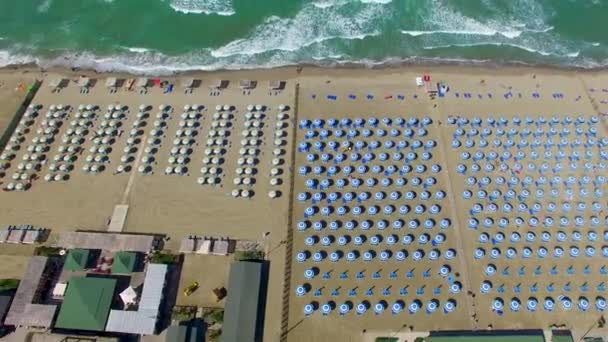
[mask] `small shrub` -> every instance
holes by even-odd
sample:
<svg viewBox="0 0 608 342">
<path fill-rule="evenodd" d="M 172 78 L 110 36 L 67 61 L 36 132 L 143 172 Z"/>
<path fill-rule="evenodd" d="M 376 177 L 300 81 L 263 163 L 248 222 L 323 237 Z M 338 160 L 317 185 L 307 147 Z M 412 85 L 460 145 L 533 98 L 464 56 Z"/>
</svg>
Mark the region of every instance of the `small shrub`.
<svg viewBox="0 0 608 342">
<path fill-rule="evenodd" d="M 223 324 L 224 318 L 224 310 L 216 310 L 212 312 L 211 312 L 208 317 L 214 323 L 219 324 Z"/>
<path fill-rule="evenodd" d="M 235 253 L 235 259 L 239 261 L 250 260 L 264 260 L 264 252 L 262 251 L 239 251 Z"/>
<path fill-rule="evenodd" d="M 168 253 L 162 253 L 158 252 L 160 253 L 155 253 L 151 255 L 150 260 L 151 263 L 160 264 L 175 264 L 179 262 L 180 257 L 181 256 Z"/>
<path fill-rule="evenodd" d="M 59 256 L 59 252 L 63 249 L 62 248 L 43 246 L 38 246 L 34 251 L 34 255 L 39 256 L 51 257 L 55 256 Z"/>
<path fill-rule="evenodd" d="M 210 330 L 208 334 L 209 340 L 211 342 L 215 342 L 220 340 L 221 334 L 221 330 Z"/>
<path fill-rule="evenodd" d="M 19 286 L 20 280 L 16 279 L 4 279 L 0 280 L 0 291 L 13 290 L 17 288 Z"/>
</svg>

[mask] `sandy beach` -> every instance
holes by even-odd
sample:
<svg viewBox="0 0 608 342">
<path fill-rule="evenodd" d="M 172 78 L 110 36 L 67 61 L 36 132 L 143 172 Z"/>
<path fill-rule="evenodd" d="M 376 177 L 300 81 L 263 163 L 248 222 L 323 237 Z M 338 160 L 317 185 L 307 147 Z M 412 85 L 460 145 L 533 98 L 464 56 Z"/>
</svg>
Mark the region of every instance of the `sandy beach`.
<svg viewBox="0 0 608 342">
<path fill-rule="evenodd" d="M 470 175 L 457 172 L 461 161 L 462 149 L 451 146 L 458 125 L 450 124 L 451 118 L 489 118 L 540 117 L 597 117 L 597 140 L 606 136 L 606 116 L 608 108 L 608 74 L 604 72 L 585 72 L 535 68 L 488 69 L 454 66 L 418 66 L 379 70 L 300 68 L 192 73 L 162 79 L 175 86 L 172 94 L 153 86 L 147 94 L 121 89 L 112 94 L 104 85 L 108 77 L 132 78 L 136 76 L 81 71 L 20 69 L 0 71 L 0 129 L 10 120 L 20 102 L 15 87 L 36 77 L 44 82 L 32 102 L 43 106 L 1 181 L 6 188 L 51 105 L 71 106 L 58 129 L 44 162 L 27 191 L 0 191 L 0 224 L 30 224 L 51 229 L 53 233 L 78 229 L 106 230 L 115 205 L 129 205 L 123 232 L 167 234 L 169 250 L 177 250 L 181 239 L 192 234 L 218 236 L 257 241 L 265 245 L 271 267 L 264 334 L 266 341 L 359 341 L 364 331 L 409 331 L 485 329 L 545 328 L 553 323 L 584 330 L 598 318 L 594 308 L 576 315 L 557 307 L 552 313 L 541 312 L 542 302 L 547 295 L 557 298 L 568 281 L 573 289 L 568 295 L 576 305 L 580 295 L 588 298 L 593 307 L 597 296 L 607 297 L 596 288 L 606 277 L 597 272 L 607 261 L 601 255 L 605 225 L 595 229 L 600 236 L 594 243 L 586 240 L 589 227 L 576 228 L 573 221 L 563 230 L 579 230 L 586 238 L 574 244 L 583 252 L 588 245 L 597 249 L 595 258 L 527 259 L 474 259 L 481 230 L 468 229 L 472 205 L 479 201 L 462 199 Z M 305 219 L 304 210 L 312 203 L 297 201 L 299 192 L 316 192 L 305 187 L 306 176 L 298 175 L 299 167 L 318 165 L 307 161 L 305 152 L 296 151 L 308 131 L 297 127 L 301 120 L 373 118 L 432 119 L 422 140 L 433 139 L 436 143 L 425 166 L 440 165 L 439 173 L 422 172 L 419 178 L 436 177 L 428 192 L 445 191 L 445 198 L 434 202 L 398 199 L 392 206 L 440 205 L 441 211 L 435 220 L 448 219 L 452 224 L 443 231 L 437 227 L 427 230 L 431 238 L 442 232 L 445 240 L 439 248 L 443 255 L 449 249 L 456 251 L 455 259 L 413 262 L 411 257 L 416 248 L 399 243 L 409 228 L 347 232 L 343 227 L 334 232 L 297 231 L 296 224 Z M 306 237 L 344 234 L 387 237 L 393 233 L 399 240 L 394 246 L 364 244 L 359 250 L 391 251 L 392 255 L 405 248 L 410 255 L 405 261 L 348 261 L 296 262 L 296 254 L 302 250 L 316 251 L 322 248 L 306 246 Z M 65 180 L 48 182 L 43 179 L 80 105 L 98 105 L 89 133 L 83 137 L 82 151 Z M 217 105 L 232 107 L 226 126 L 226 140 L 218 185 L 197 184 Z M 120 121 L 122 133 L 114 138 L 103 172 L 87 173 L 82 170 L 96 131 L 101 127 L 108 105 L 129 107 Z M 184 175 L 165 174 L 185 105 L 203 105 Z M 250 186 L 235 185 L 242 143 L 249 104 L 266 106 L 259 120 L 257 154 Z M 528 273 L 541 266 L 545 275 L 555 265 L 560 275 L 524 279 L 500 274 L 492 279 L 495 289 L 503 285 L 504 293 L 478 294 L 483 281 L 489 279 L 483 271 L 490 261 L 501 271 L 507 266 L 513 274 L 524 265 Z M 162 104 L 171 106 L 149 173 L 139 173 L 143 148 Z M 140 104 L 152 107 L 145 120 L 130 172 L 116 172 Z M 369 301 L 372 305 L 365 315 L 338 315 L 337 308 L 324 317 L 319 310 L 305 318 L 304 306 L 313 301 L 321 305 L 331 300 L 336 303 Z M 391 314 L 390 305 L 400 299 L 407 305 L 418 299 L 424 304 L 435 298 L 441 305 L 452 299 L 458 304 L 451 314 L 423 312 Z M 77 81 L 83 75 L 98 80 L 86 95 L 72 82 L 58 93 L 51 92 L 50 81 L 59 77 Z M 445 97 L 430 98 L 425 88 L 416 86 L 415 78 L 428 73 L 433 83 L 443 81 L 450 89 Z M 523 307 L 531 295 L 540 300 L 538 312 L 508 311 L 509 302 L 513 296 L 521 298 Z M 578 214 L 588 222 L 592 216 L 605 217 L 590 210 L 595 201 L 606 209 L 606 199 L 585 198 L 589 209 L 567 215 L 571 222 Z M 437 275 L 443 265 L 449 265 L 451 280 L 463 286 L 457 294 L 449 292 L 445 277 Z M 551 251 L 558 244 L 568 252 L 571 242 L 555 244 L 555 237 L 548 243 L 536 240 L 526 245 L 536 251 L 542 244 Z M 202 85 L 186 95 L 180 83 L 187 78 L 202 79 Z M 380 213 L 374 219 L 366 213 L 356 218 L 350 211 L 339 220 L 394 219 Z M 411 183 L 412 175 L 405 175 L 409 182 L 399 190 L 393 184 L 381 191 L 422 191 Z M 228 87 L 215 95 L 207 88 L 217 79 L 230 81 Z M 502 297 L 506 304 L 503 316 L 491 311 L 494 297 Z M 427 212 L 417 215 L 411 212 L 401 217 L 406 223 L 415 218 L 422 223 L 433 217 Z M 257 87 L 245 95 L 237 84 L 242 80 L 257 80 Z M 581 179 L 586 173 L 582 166 L 575 171 L 564 169 L 560 176 Z M 269 94 L 268 81 L 285 80 L 285 89 Z M 383 315 L 374 315 L 374 304 L 384 299 L 389 306 Z M 492 214 L 495 222 L 505 215 L 511 222 L 519 215 L 528 221 L 532 214 Z M 320 269 L 319 276 L 308 281 L 303 272 L 314 265 Z M 307 282 L 313 291 L 296 297 L 295 288 Z M 503 233 L 519 232 L 523 237 L 530 227 L 509 226 Z M 251 198 L 232 197 L 234 189 L 251 191 Z M 283 122 L 281 142 L 275 145 L 277 122 Z M 569 265 L 575 268 L 580 279 L 564 276 Z M 225 265 L 225 260 L 201 262 L 204 266 Z M 598 147 L 589 162 L 601 163 Z M 429 244 L 419 247 L 427 256 L 434 248 Z M 359 270 L 367 272 L 364 280 L 354 279 Z M 586 265 L 593 267 L 593 273 L 581 274 Z M 551 201 L 548 196 L 538 201 L 544 207 Z M 528 290 L 535 282 L 539 290 L 532 295 Z M 195 262 L 189 261 L 188 271 L 197 271 Z M 331 270 L 331 279 L 321 279 L 321 274 Z M 358 286 L 357 294 L 349 297 L 348 290 Z M 384 168 L 395 163 L 389 160 L 378 164 Z M 270 198 L 268 192 L 279 191 L 279 198 Z M 496 225 L 487 231 L 490 236 L 498 232 Z M 348 185 L 339 191 L 360 191 Z M 338 274 L 348 271 L 348 279 L 339 279 Z M 380 279 L 370 277 L 374 271 L 381 271 Z M 311 293 L 320 287 L 324 289 L 318 297 Z M 556 289 L 552 294 L 545 289 L 552 283 Z M 521 294 L 511 290 L 521 282 Z M 382 144 L 391 139 L 388 135 L 378 139 Z M 277 177 L 270 176 L 273 168 L 279 168 Z M 278 185 L 270 185 L 271 178 L 279 178 Z M 415 240 L 421 236 L 420 228 L 413 233 Z M 200 298 L 207 305 L 213 305 L 209 298 Z M 377 190 L 361 186 L 373 195 Z M 524 241 L 514 244 L 521 251 Z M 353 250 L 352 241 L 343 251 Z M 373 287 L 373 296 L 363 293 Z M 400 288 L 407 288 L 407 294 L 399 294 Z M 287 117 L 279 120 L 278 113 L 285 113 Z M 567 150 L 585 152 L 583 147 Z M 498 177 L 498 170 L 486 174 Z M 195 304 L 196 297 L 183 304 Z M 597 186 L 606 192 L 606 183 Z M 371 173 L 358 177 L 365 181 Z M 531 207 L 535 200 L 523 201 Z M 332 212 L 327 222 L 338 216 Z M 339 295 L 329 294 L 339 287 Z M 413 278 L 405 277 L 413 269 Z M 380 293 L 389 287 L 389 295 Z M 483 150 L 488 155 L 491 144 Z M 324 248 L 328 253 L 338 248 Z"/>
</svg>

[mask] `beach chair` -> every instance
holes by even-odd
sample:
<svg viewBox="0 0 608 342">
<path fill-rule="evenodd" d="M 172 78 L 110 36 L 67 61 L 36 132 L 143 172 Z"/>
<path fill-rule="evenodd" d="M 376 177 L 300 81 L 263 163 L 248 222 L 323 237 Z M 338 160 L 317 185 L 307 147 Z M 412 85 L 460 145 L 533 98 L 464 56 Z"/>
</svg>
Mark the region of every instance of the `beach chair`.
<svg viewBox="0 0 608 342">
<path fill-rule="evenodd" d="M 147 94 L 147 89 L 149 85 L 149 79 L 143 77 L 136 80 L 135 87 L 139 89 L 141 95 L 142 94 Z"/>
<path fill-rule="evenodd" d="M 77 84 L 80 88 L 80 93 L 83 94 L 88 94 L 89 92 L 89 86 L 90 88 L 92 84 L 92 80 L 90 78 L 86 77 L 80 77 L 77 83 Z"/>
<path fill-rule="evenodd" d="M 193 90 L 195 80 L 192 78 L 187 78 L 189 79 L 185 79 L 182 83 L 182 87 L 184 88 L 184 94 L 191 94 Z"/>
<path fill-rule="evenodd" d="M 56 93 L 60 92 L 63 88 L 67 86 L 69 82 L 69 80 L 61 78 L 57 78 L 50 81 L 49 86 L 52 90 L 52 93 Z"/>
<path fill-rule="evenodd" d="M 117 85 L 118 81 L 115 77 L 111 77 L 107 79 L 105 84 L 106 88 L 108 88 L 110 93 L 116 93 L 117 91 Z"/>
</svg>

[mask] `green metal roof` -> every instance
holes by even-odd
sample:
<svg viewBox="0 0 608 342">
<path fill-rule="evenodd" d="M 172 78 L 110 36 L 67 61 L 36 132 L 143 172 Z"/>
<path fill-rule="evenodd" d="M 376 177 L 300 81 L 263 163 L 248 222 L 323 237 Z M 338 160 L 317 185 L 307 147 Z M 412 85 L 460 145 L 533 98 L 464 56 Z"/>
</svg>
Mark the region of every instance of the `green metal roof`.
<svg viewBox="0 0 608 342">
<path fill-rule="evenodd" d="M 129 273 L 133 272 L 136 262 L 137 254 L 133 252 L 120 251 L 115 253 L 113 263 L 111 269 L 113 274 L 114 273 L 120 274 L 125 273 Z"/>
<path fill-rule="evenodd" d="M 254 342 L 262 340 L 262 329 L 263 323 L 259 315 L 259 305 L 263 305 L 266 303 L 259 303 L 262 287 L 266 283 L 266 279 L 262 285 L 263 263 L 242 261 L 231 264 L 224 317 L 224 321 L 221 338 L 221 342 L 235 342 L 250 341 Z"/>
<path fill-rule="evenodd" d="M 187 342 L 187 338 L 188 328 L 187 326 L 183 326 L 179 325 L 181 326 L 171 326 L 167 328 L 165 341 L 168 342 Z"/>
<path fill-rule="evenodd" d="M 70 329 L 100 331 L 104 330 L 112 302 L 116 285 L 116 280 L 109 278 L 83 277 L 73 277 L 68 283 L 67 291 L 56 322 L 55 327 L 59 328 Z"/>
<path fill-rule="evenodd" d="M 559 335 L 553 334 L 552 341 L 555 342 L 574 342 L 574 341 L 571 335 Z"/>
<path fill-rule="evenodd" d="M 80 271 L 85 269 L 88 263 L 90 252 L 88 249 L 72 249 L 67 253 L 64 269 L 70 271 Z"/>
</svg>

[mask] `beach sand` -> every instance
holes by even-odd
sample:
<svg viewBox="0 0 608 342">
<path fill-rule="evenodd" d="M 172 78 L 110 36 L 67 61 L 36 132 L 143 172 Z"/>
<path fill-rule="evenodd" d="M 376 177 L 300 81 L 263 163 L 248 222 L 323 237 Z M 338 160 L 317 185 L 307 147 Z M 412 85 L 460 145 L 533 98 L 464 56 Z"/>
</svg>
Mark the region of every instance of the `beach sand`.
<svg viewBox="0 0 608 342">
<path fill-rule="evenodd" d="M 131 109 L 123 123 L 126 130 L 112 146 L 107 169 L 99 174 L 85 173 L 80 169 L 92 143 L 88 138 L 84 144 L 85 152 L 78 159 L 68 181 L 47 183 L 42 179 L 49 166 L 44 166 L 29 190 L 22 192 L 0 192 L 0 224 L 31 224 L 52 229 L 53 233 L 78 229 L 106 230 L 115 205 L 128 204 L 129 209 L 124 227 L 125 232 L 167 234 L 169 249 L 176 250 L 181 239 L 192 234 L 261 241 L 269 252 L 270 274 L 264 336 L 266 341 L 279 341 L 283 330 L 288 341 L 359 341 L 364 329 L 391 332 L 412 330 L 484 329 L 490 324 L 496 328 L 544 328 L 553 323 L 564 323 L 571 327 L 587 327 L 597 318 L 593 315 L 568 315 L 557 309 L 555 314 L 506 313 L 500 317 L 490 311 L 491 296 L 471 298 L 466 291 L 478 292 L 484 263 L 472 259 L 478 233 L 466 229 L 470 204 L 461 198 L 465 179 L 454 171 L 460 155 L 449 147 L 454 129 L 446 124 L 449 115 L 475 116 L 528 114 L 588 116 L 608 110 L 603 101 L 608 95 L 600 90 L 608 86 L 608 74 L 527 68 L 488 69 L 440 66 L 427 67 L 417 66 L 382 70 L 295 68 L 190 74 L 166 79 L 176 86 L 172 94 L 165 94 L 155 86 L 147 95 L 126 91 L 110 94 L 104 86 L 106 77 L 133 77 L 78 71 L 52 70 L 41 76 L 44 82 L 33 102 L 44 105 L 42 113 L 52 104 L 97 104 L 102 116 L 109 104 L 127 105 Z M 420 313 L 413 317 L 408 314 L 373 316 L 373 308 L 363 317 L 341 317 L 335 312 L 326 317 L 317 312 L 312 317 L 304 318 L 303 306 L 312 296 L 295 297 L 295 287 L 303 282 L 304 265 L 295 262 L 295 254 L 304 247 L 305 234 L 290 230 L 303 216 L 304 206 L 292 201 L 298 192 L 305 191 L 304 178 L 293 174 L 305 161 L 305 154 L 292 154 L 294 136 L 299 143 L 305 131 L 294 129 L 300 119 L 368 117 L 372 114 L 377 117 L 432 117 L 429 136 L 439 142 L 432 159 L 443 167 L 435 185 L 448 193 L 448 201 L 442 201 L 442 213 L 453 220 L 444 247 L 455 248 L 458 257 L 448 263 L 464 287 L 461 293 L 452 296 L 444 289 L 438 298 L 442 303 L 450 296 L 458 301 L 457 311 L 450 315 Z M 153 109 L 144 129 L 147 138 L 159 104 L 174 106 L 150 175 L 144 175 L 134 170 L 128 173 L 114 174 L 135 115 L 140 104 L 152 105 Z M 265 104 L 269 109 L 263 122 L 258 170 L 251 199 L 231 198 L 246 108 L 250 104 Z M 221 186 L 197 185 L 212 115 L 217 104 L 235 106 L 222 172 Z M 164 175 L 183 105 L 195 103 L 205 106 L 186 175 Z M 272 188 L 269 183 L 277 108 L 280 103 L 290 106 L 287 134 L 282 148 L 285 152 L 280 185 Z M 411 268 L 436 270 L 439 264 L 425 260 L 415 267 L 407 261 L 399 265 L 399 280 L 373 283 L 379 288 L 391 285 L 394 299 L 399 288 L 409 284 L 410 292 L 426 284 L 424 299 L 431 299 L 430 289 L 442 284 L 438 277 L 405 279 L 402 274 Z M 48 81 L 60 75 L 70 78 L 87 75 L 98 79 L 97 85 L 85 96 L 73 83 L 58 94 L 51 93 Z M 451 89 L 446 98 L 432 100 L 414 82 L 415 77 L 428 72 L 435 81 L 445 81 Z M 191 96 L 183 93 L 179 82 L 186 77 L 201 78 L 203 83 Z M 218 96 L 211 96 L 207 87 L 214 79 L 230 79 L 230 86 Z M 280 94 L 270 96 L 266 87 L 268 80 L 287 80 L 286 88 Z M 242 79 L 258 80 L 258 87 L 244 96 L 237 83 Z M 47 156 L 52 159 L 70 120 L 68 116 Z M 357 266 L 352 268 L 350 279 L 341 283 L 343 293 L 336 302 L 340 304 L 348 288 L 352 287 Z M 190 260 L 182 273 L 195 272 L 205 273 L 205 262 L 200 268 Z M 395 263 L 384 266 L 375 261 L 363 267 L 391 272 Z M 483 94 L 483 100 L 456 98 L 454 92 Z M 23 153 L 22 149 L 2 182 L 6 185 Z M 197 296 L 182 303 L 205 305 L 211 304 Z M 2 107 L 1 123 L 9 120 L 13 112 Z M 334 278 L 351 264 L 337 263 Z M 267 194 L 272 189 L 282 191 L 278 199 L 270 199 Z M 565 99 L 555 100 L 549 95 L 555 92 L 565 93 Z M 543 93 L 542 99 L 532 99 L 530 95 L 536 91 Z M 508 101 L 501 96 L 509 90 L 515 95 Z M 0 78 L 10 80 L 15 73 L 7 71 Z M 207 285 L 211 287 L 226 280 L 215 279 Z M 336 101 L 325 100 L 327 94 L 338 96 Z M 340 286 L 333 278 L 325 287 Z M 330 296 L 325 295 L 315 301 L 323 304 Z M 347 100 L 349 93 L 357 94 L 357 100 Z M 32 132 L 26 138 L 25 147 L 36 133 Z M 397 100 L 398 94 L 405 94 L 405 101 Z M 366 100 L 366 94 L 374 94 L 374 100 Z M 213 271 L 220 279 L 223 272 Z M 39 116 L 33 127 L 40 126 Z M 589 93 L 590 86 L 599 90 Z M 595 274 L 588 282 L 597 281 Z M 412 294 L 404 299 L 409 304 Z M 96 120 L 92 132 L 100 124 Z M 505 286 L 513 285 L 507 278 Z M 495 96 L 487 99 L 488 91 Z M 472 315 L 477 312 L 478 322 Z"/>
<path fill-rule="evenodd" d="M 0 131 L 4 132 L 8 123 L 15 113 L 27 94 L 26 87 L 32 84 L 38 75 L 31 70 L 16 71 L 5 69 L 0 71 L 0 110 L 2 111 L 0 115 Z"/>
</svg>

